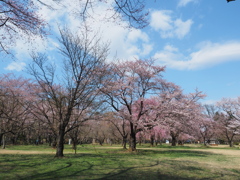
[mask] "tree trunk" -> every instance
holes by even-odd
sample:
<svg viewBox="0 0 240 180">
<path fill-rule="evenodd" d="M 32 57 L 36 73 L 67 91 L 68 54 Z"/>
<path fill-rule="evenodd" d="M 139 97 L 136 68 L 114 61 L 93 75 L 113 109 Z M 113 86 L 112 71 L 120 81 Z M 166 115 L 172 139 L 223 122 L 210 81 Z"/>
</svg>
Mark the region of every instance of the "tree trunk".
<svg viewBox="0 0 240 180">
<path fill-rule="evenodd" d="M 126 145 L 127 143 L 127 135 L 125 135 L 124 134 L 123 139 L 122 145 L 123 143 L 123 149 L 127 149 Z"/>
<path fill-rule="evenodd" d="M 73 142 L 72 147 L 74 149 L 75 155 L 77 151 L 77 148 L 78 140 L 74 138 L 72 138 Z"/>
<path fill-rule="evenodd" d="M 207 146 L 206 139 L 207 138 L 203 137 L 204 145 L 205 146 Z"/>
<path fill-rule="evenodd" d="M 177 142 L 177 140 L 176 136 L 172 136 L 172 146 L 176 146 Z"/>
<path fill-rule="evenodd" d="M 50 147 L 52 144 L 52 139 L 51 135 L 48 135 L 48 143 Z"/>
<path fill-rule="evenodd" d="M 2 138 L 2 149 L 5 149 L 6 145 L 5 139 L 5 135 L 3 133 Z"/>
<path fill-rule="evenodd" d="M 232 140 L 228 140 L 228 143 L 230 147 L 233 147 L 233 141 Z"/>
<path fill-rule="evenodd" d="M 136 137 L 134 132 L 133 131 L 130 135 L 130 141 L 129 150 L 132 151 L 136 151 Z"/>
<path fill-rule="evenodd" d="M 136 134 L 133 123 L 130 123 L 130 128 L 131 132 L 130 135 L 130 139 L 129 150 L 132 151 L 136 151 Z"/>
<path fill-rule="evenodd" d="M 2 144 L 3 133 L 0 133 L 0 147 Z"/>
<path fill-rule="evenodd" d="M 62 157 L 64 156 L 63 152 L 64 148 L 64 138 L 65 128 L 61 126 L 59 129 L 59 133 L 57 139 L 57 146 L 56 153 L 55 157 Z"/>
<path fill-rule="evenodd" d="M 150 139 L 151 139 L 151 147 L 155 146 L 154 145 L 154 137 L 152 135 Z"/>
<path fill-rule="evenodd" d="M 234 135 L 231 135 L 230 138 L 227 134 L 227 137 L 228 143 L 230 147 L 233 147 L 233 139 Z"/>
</svg>

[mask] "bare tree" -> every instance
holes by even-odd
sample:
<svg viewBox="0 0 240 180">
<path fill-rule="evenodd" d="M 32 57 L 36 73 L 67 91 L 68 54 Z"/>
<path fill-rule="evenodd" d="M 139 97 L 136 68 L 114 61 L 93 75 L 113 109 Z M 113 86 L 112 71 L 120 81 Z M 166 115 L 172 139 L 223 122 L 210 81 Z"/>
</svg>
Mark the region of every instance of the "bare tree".
<svg viewBox="0 0 240 180">
<path fill-rule="evenodd" d="M 111 7 L 109 7 L 109 10 L 113 10 L 111 11 L 114 12 L 110 17 L 106 17 L 107 19 L 111 19 L 115 20 L 120 17 L 121 20 L 128 22 L 129 26 L 130 27 L 139 28 L 143 28 L 147 26 L 148 24 L 148 18 L 147 20 L 148 15 L 148 11 L 145 10 L 145 0 L 114 0 Z M 98 4 L 99 3 L 103 3 L 103 1 L 99 0 L 86 0 L 84 7 L 82 10 L 81 14 L 83 18 L 85 18 L 89 16 L 89 10 L 94 11 L 94 6 Z M 109 1 L 105 1 L 106 3 Z"/>
<path fill-rule="evenodd" d="M 39 100 L 35 105 L 38 111 L 33 114 L 40 119 L 43 118 L 49 125 L 57 137 L 57 146 L 56 157 L 63 157 L 64 139 L 66 133 L 78 127 L 81 123 L 90 119 L 96 112 L 101 104 L 101 99 L 97 98 L 99 94 L 99 89 L 101 85 L 103 85 L 102 81 L 105 75 L 105 61 L 108 51 L 108 44 L 101 44 L 100 39 L 95 35 L 90 37 L 86 28 L 80 35 L 71 33 L 68 29 L 60 30 L 61 36 L 59 40 L 62 46 L 59 49 L 63 59 L 62 76 L 57 79 L 55 74 L 56 68 L 52 65 L 45 65 L 48 59 L 46 55 L 33 55 L 33 64 L 29 66 L 29 71 L 35 78 L 37 82 L 39 90 Z"/>
</svg>

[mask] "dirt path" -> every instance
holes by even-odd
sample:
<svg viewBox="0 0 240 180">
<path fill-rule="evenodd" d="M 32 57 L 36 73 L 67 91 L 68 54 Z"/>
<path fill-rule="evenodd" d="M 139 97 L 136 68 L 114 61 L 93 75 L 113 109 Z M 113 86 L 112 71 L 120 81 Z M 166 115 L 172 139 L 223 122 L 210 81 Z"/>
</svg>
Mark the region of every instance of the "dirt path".
<svg viewBox="0 0 240 180">
<path fill-rule="evenodd" d="M 54 151 L 34 151 L 20 150 L 14 150 L 0 149 L 0 154 L 53 154 L 55 153 L 55 149 Z"/>
<path fill-rule="evenodd" d="M 223 149 L 188 149 L 185 151 L 196 151 L 209 152 L 217 154 L 229 155 L 236 156 L 240 156 L 240 148 L 239 150 Z M 56 150 L 46 151 L 34 151 L 20 150 L 16 150 L 0 149 L 0 154 L 55 154 Z M 165 149 L 147 148 L 137 148 L 140 149 L 146 149 L 160 151 L 168 151 L 169 149 Z M 171 149 L 171 150 L 175 150 L 177 151 L 181 149 Z M 111 148 L 120 148 L 118 147 L 108 147 Z M 65 154 L 72 153 L 70 152 L 65 152 Z M 109 148 L 103 147 L 107 149 Z M 80 153 L 82 152 L 77 152 Z"/>
</svg>

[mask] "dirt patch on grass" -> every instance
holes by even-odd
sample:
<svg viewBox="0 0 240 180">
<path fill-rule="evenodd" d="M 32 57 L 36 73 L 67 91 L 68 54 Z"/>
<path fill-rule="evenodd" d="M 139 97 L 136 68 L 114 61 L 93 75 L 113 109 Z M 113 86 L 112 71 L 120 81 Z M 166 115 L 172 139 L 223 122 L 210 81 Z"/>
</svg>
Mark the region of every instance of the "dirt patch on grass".
<svg viewBox="0 0 240 180">
<path fill-rule="evenodd" d="M 53 154 L 55 153 L 55 149 L 54 151 L 33 151 L 19 150 L 13 150 L 1 149 L 0 152 L 0 154 Z"/>
<path fill-rule="evenodd" d="M 223 149 L 197 149 L 196 151 L 210 152 L 216 154 L 229 155 L 236 156 L 240 156 L 240 150 L 236 150 L 226 149 L 227 150 Z"/>
</svg>

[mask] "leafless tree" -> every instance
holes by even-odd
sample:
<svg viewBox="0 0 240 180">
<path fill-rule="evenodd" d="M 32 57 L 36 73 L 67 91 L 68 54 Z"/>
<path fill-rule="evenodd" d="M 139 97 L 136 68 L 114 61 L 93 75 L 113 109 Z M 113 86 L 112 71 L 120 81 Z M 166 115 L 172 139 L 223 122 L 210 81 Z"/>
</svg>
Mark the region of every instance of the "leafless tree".
<svg viewBox="0 0 240 180">
<path fill-rule="evenodd" d="M 108 44 L 102 44 L 99 37 L 96 35 L 90 37 L 88 29 L 86 29 L 79 35 L 71 33 L 68 29 L 60 30 L 61 36 L 59 40 L 62 46 L 59 48 L 61 57 L 63 59 L 62 76 L 57 78 L 55 73 L 56 69 L 52 64 L 45 65 L 47 62 L 47 56 L 39 54 L 33 56 L 33 64 L 29 66 L 29 71 L 35 78 L 37 82 L 39 90 L 39 101 L 35 104 L 38 111 L 33 114 L 40 119 L 43 118 L 49 125 L 57 137 L 57 146 L 56 157 L 63 157 L 64 141 L 65 134 L 77 127 L 83 122 L 89 120 L 96 112 L 101 104 L 101 98 L 99 98 L 99 89 L 103 84 L 102 82 L 106 72 L 105 69 L 105 61 L 108 51 Z"/>
</svg>

